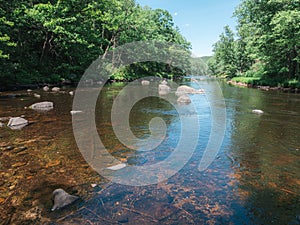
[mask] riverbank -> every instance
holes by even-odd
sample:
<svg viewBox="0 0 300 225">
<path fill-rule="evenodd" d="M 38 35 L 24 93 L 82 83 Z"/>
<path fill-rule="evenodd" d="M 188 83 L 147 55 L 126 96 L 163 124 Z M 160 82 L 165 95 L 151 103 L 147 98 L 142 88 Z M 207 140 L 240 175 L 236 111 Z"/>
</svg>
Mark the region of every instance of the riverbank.
<svg viewBox="0 0 300 225">
<path fill-rule="evenodd" d="M 300 83 L 297 81 L 292 81 L 288 82 L 288 81 L 284 83 L 276 85 L 268 84 L 269 83 L 263 84 L 265 83 L 261 82 L 260 78 L 244 77 L 236 77 L 229 80 L 228 79 L 227 84 L 235 86 L 260 89 L 263 90 L 268 91 L 272 90 L 273 91 L 278 91 L 296 93 L 300 93 Z"/>
</svg>

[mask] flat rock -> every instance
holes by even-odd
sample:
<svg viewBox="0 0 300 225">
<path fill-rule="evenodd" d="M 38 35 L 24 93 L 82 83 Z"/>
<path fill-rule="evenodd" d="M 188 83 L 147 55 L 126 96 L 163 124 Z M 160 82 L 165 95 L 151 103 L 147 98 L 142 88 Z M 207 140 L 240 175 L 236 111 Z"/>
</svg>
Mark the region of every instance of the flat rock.
<svg viewBox="0 0 300 225">
<path fill-rule="evenodd" d="M 107 169 L 115 171 L 119 170 L 126 167 L 127 165 L 124 163 L 119 164 L 114 166 L 107 167 Z"/>
<path fill-rule="evenodd" d="M 264 111 L 258 109 L 254 109 L 253 111 L 252 109 L 252 113 L 259 114 L 264 114 Z"/>
<path fill-rule="evenodd" d="M 54 105 L 53 102 L 49 102 L 45 101 L 46 102 L 41 102 L 33 104 L 34 105 L 29 106 L 29 108 L 36 110 L 49 110 L 53 109 Z"/>
<path fill-rule="evenodd" d="M 20 117 L 14 117 L 10 118 L 10 119 L 7 125 L 7 126 L 14 130 L 15 129 L 20 129 L 26 126 L 27 124 L 28 126 L 28 120 L 25 119 Z"/>
<path fill-rule="evenodd" d="M 71 116 L 72 115 L 79 114 L 83 113 L 83 111 L 79 111 L 78 109 L 78 111 L 74 110 L 75 111 L 70 111 Z"/>
</svg>

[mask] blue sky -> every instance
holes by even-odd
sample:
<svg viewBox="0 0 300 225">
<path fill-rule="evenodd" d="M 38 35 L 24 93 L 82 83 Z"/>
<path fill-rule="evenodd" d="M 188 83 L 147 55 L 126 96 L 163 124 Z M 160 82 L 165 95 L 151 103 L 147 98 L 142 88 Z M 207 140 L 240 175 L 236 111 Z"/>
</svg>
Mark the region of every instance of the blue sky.
<svg viewBox="0 0 300 225">
<path fill-rule="evenodd" d="M 203 56 L 212 55 L 212 46 L 219 38 L 219 36 L 223 31 L 224 26 L 229 25 L 233 30 L 236 25 L 235 18 L 231 18 L 234 10 L 240 2 L 240 0 L 136 0 L 137 3 L 143 6 L 147 5 L 154 9 L 159 8 L 168 10 L 173 16 L 174 22 L 179 28 L 182 34 L 191 42 L 193 47 L 192 51 L 195 56 Z"/>
</svg>

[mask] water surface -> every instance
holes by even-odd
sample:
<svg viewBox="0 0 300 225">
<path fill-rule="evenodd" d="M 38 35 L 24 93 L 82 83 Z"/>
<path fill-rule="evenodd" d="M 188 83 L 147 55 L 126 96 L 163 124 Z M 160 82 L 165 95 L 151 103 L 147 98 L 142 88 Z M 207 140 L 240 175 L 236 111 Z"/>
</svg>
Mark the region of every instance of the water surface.
<svg viewBox="0 0 300 225">
<path fill-rule="evenodd" d="M 191 98 L 199 113 L 200 131 L 198 145 L 191 159 L 182 170 L 168 180 L 155 185 L 140 187 L 132 187 L 112 183 L 95 172 L 86 162 L 79 151 L 73 136 L 71 111 L 73 97 L 68 94 L 69 89 L 64 89 L 65 93 L 47 93 L 38 90 L 34 92 L 41 94 L 41 99 L 34 98 L 32 93 L 24 91 L 9 93 L 1 93 L 0 102 L 0 117 L 17 116 L 23 115 L 31 123 L 21 130 L 11 130 L 6 127 L 0 128 L 0 209 L 1 224 L 125 224 L 299 224 L 300 202 L 300 95 L 234 87 L 221 83 L 227 108 L 226 131 L 222 147 L 212 165 L 205 171 L 198 171 L 198 166 L 209 137 L 212 120 L 210 107 L 219 102 L 208 102 L 205 95 L 192 95 Z M 149 136 L 149 121 L 155 117 L 161 117 L 168 127 L 166 138 L 158 148 L 149 152 L 134 151 L 120 143 L 114 134 L 111 122 L 111 105 L 125 84 L 112 84 L 106 86 L 99 96 L 96 109 L 96 121 L 98 133 L 109 152 L 120 161 L 133 165 L 151 165 L 165 159 L 170 155 L 176 146 L 181 134 L 181 128 L 178 113 L 171 104 L 161 98 L 151 97 L 138 102 L 131 111 L 130 118 L 131 129 L 136 136 L 142 138 Z M 63 188 L 70 193 L 80 196 L 80 201 L 60 211 L 51 212 L 52 203 L 51 194 L 55 188 Z M 47 112 L 38 112 L 23 108 L 43 100 L 54 101 L 55 109 Z M 201 87 L 209 92 L 211 80 L 198 79 Z M 198 88 L 197 84 L 186 79 L 181 83 Z M 252 114 L 252 109 L 260 109 L 264 111 L 263 115 Z M 182 105 L 184 112 L 189 113 L 189 105 Z M 83 127 L 83 132 L 88 132 L 88 128 Z M 157 88 L 157 84 L 151 83 L 152 87 Z"/>
</svg>

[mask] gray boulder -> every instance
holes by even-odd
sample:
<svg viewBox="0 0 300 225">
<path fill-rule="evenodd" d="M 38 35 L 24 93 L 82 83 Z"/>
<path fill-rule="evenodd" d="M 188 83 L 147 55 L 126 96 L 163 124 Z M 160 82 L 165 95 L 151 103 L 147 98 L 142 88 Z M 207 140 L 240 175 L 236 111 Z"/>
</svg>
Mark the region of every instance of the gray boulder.
<svg viewBox="0 0 300 225">
<path fill-rule="evenodd" d="M 79 197 L 72 195 L 68 194 L 67 192 L 62 189 L 57 189 L 53 191 L 53 199 L 54 203 L 52 208 L 51 211 L 57 210 L 69 205 L 76 201 Z"/>
</svg>

